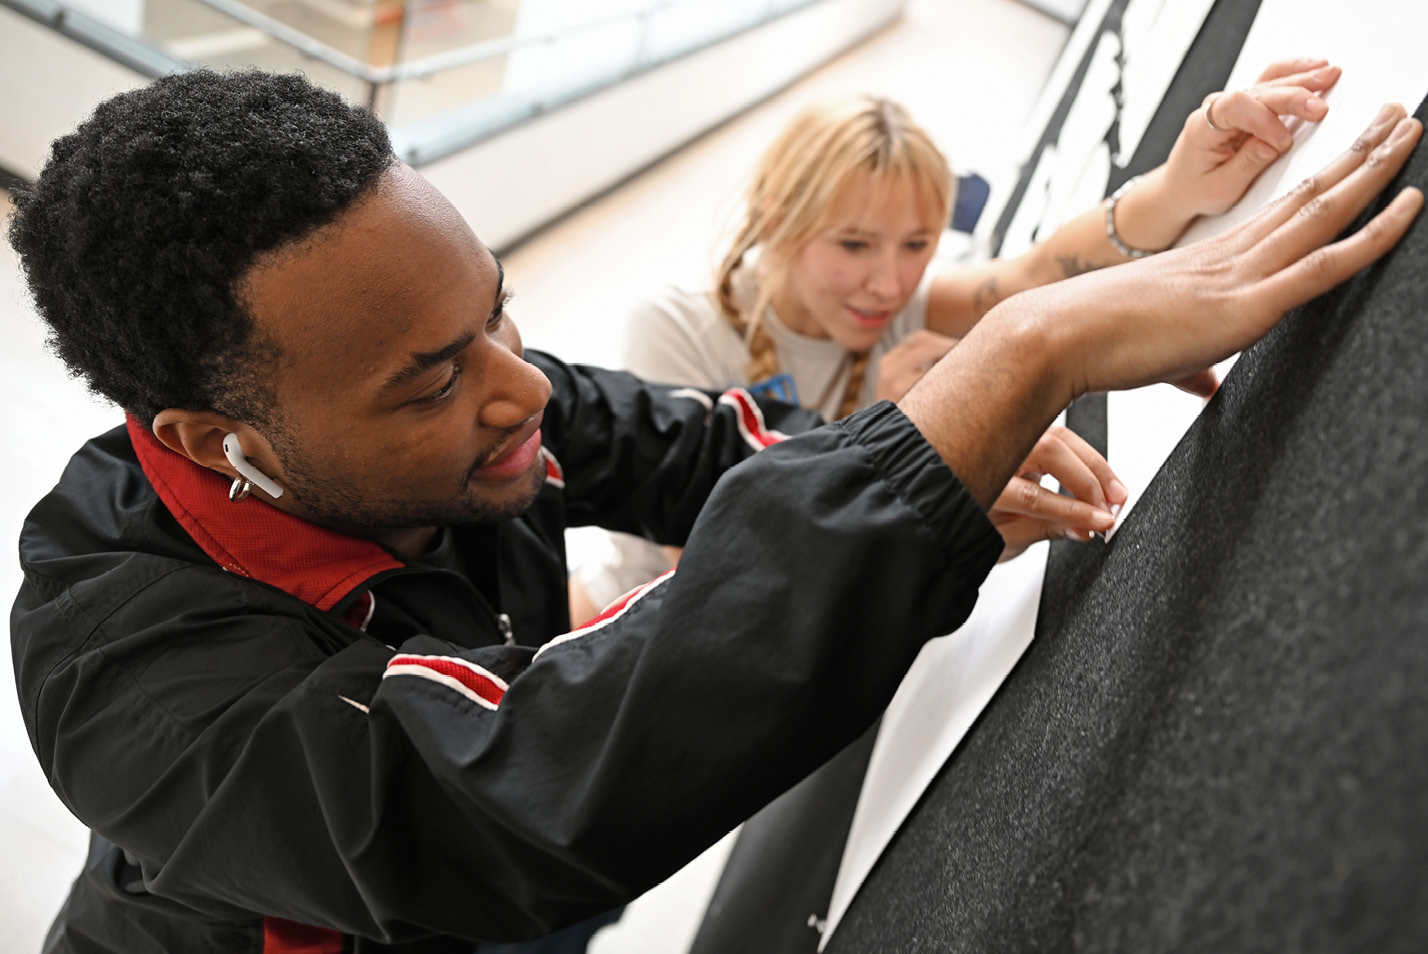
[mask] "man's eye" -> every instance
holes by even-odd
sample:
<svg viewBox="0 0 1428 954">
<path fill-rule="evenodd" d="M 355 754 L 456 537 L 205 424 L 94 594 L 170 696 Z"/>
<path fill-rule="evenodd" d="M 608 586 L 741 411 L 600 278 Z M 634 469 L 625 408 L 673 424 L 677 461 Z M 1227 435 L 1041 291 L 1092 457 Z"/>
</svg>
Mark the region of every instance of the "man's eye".
<svg viewBox="0 0 1428 954">
<path fill-rule="evenodd" d="M 427 405 L 439 403 L 451 395 L 454 391 L 461 374 L 460 365 L 453 367 L 452 374 L 444 385 L 438 390 L 418 400 L 418 404 Z"/>
<path fill-rule="evenodd" d="M 497 309 L 493 312 L 488 320 L 488 327 L 493 327 L 501 323 L 500 322 L 509 317 L 507 309 L 515 294 L 513 290 L 507 289 L 504 293 Z"/>
</svg>

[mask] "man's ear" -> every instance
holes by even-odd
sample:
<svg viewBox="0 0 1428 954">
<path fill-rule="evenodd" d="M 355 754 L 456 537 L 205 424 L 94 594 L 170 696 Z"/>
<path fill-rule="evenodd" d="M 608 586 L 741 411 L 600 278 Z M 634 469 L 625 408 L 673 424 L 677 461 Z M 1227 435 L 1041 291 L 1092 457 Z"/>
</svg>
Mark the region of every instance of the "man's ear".
<svg viewBox="0 0 1428 954">
<path fill-rule="evenodd" d="M 248 458 L 263 472 L 269 474 L 280 472 L 277 461 L 268 442 L 254 428 L 219 413 L 170 408 L 160 411 L 153 420 L 152 431 L 162 444 L 198 464 L 233 479 L 239 476 L 226 457 L 223 446 L 224 437 L 231 433 L 238 435 L 244 457 Z"/>
</svg>

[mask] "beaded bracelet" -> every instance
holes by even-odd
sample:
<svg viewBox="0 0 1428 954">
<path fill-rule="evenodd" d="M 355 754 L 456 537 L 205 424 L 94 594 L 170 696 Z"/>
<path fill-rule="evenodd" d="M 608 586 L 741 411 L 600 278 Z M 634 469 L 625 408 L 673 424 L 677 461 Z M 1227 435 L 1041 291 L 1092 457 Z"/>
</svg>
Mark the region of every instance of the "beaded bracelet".
<svg viewBox="0 0 1428 954">
<path fill-rule="evenodd" d="M 1143 258 L 1157 253 L 1155 251 L 1132 248 L 1125 243 L 1118 234 L 1115 224 L 1114 215 L 1116 206 L 1121 197 L 1128 191 L 1140 180 L 1141 176 L 1135 176 L 1126 181 L 1111 195 L 1106 210 L 1106 234 L 1110 243 L 1121 255 L 1134 259 Z"/>
</svg>

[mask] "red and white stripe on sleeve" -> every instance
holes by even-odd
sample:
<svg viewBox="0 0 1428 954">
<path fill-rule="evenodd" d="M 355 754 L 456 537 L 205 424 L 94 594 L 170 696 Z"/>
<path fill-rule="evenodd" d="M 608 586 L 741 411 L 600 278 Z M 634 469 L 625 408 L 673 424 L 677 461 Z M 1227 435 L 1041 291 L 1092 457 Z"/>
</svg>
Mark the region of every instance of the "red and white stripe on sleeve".
<svg viewBox="0 0 1428 954">
<path fill-rule="evenodd" d="M 388 663 L 382 678 L 405 677 L 422 678 L 444 686 L 491 710 L 496 709 L 508 688 L 508 684 L 493 673 L 473 663 L 457 657 L 398 654 Z"/>
</svg>

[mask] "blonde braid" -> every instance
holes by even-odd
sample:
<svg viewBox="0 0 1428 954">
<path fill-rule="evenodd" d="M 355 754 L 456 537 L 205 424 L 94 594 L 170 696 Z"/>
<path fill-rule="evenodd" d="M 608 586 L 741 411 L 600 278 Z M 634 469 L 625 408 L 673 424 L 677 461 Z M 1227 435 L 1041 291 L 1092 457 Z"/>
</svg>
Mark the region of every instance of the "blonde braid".
<svg viewBox="0 0 1428 954">
<path fill-rule="evenodd" d="M 870 351 L 862 352 L 850 352 L 852 359 L 849 371 L 849 378 L 844 393 L 843 398 L 836 415 L 836 419 L 841 419 L 861 407 L 861 396 L 870 360 Z"/>
<path fill-rule="evenodd" d="M 756 296 L 752 309 L 746 313 L 740 306 L 733 287 L 733 276 L 743 261 L 747 250 L 754 244 L 759 224 L 751 221 L 745 227 L 721 263 L 716 276 L 716 300 L 725 317 L 741 335 L 749 352 L 750 359 L 745 371 L 751 384 L 757 384 L 779 373 L 780 369 L 775 344 L 762 319 L 770 297 L 768 291 L 761 288 Z"/>
</svg>

